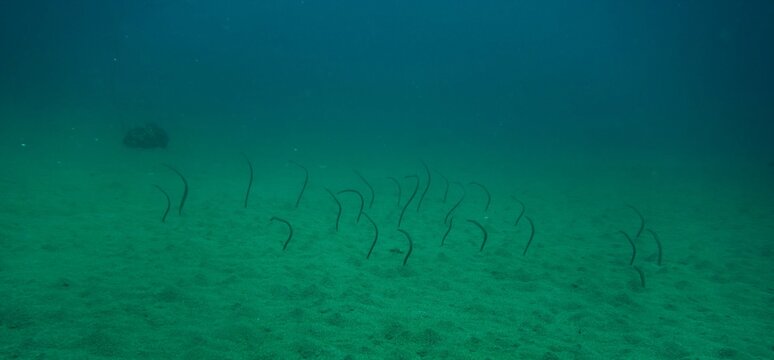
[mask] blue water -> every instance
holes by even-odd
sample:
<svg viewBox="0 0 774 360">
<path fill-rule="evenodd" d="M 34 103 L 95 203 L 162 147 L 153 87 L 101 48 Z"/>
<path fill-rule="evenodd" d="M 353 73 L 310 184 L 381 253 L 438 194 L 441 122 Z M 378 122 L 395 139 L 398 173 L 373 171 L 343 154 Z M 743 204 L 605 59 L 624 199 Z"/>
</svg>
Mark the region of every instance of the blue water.
<svg viewBox="0 0 774 360">
<path fill-rule="evenodd" d="M 744 156 L 772 157 L 772 106 L 774 5 L 767 1 L 594 2 L 538 1 L 437 2 L 287 1 L 167 2 L 33 1 L 2 4 L 2 80 L 0 90 L 6 112 L 77 107 L 100 108 L 106 121 L 132 123 L 145 119 L 160 123 L 210 124 L 215 122 L 226 131 L 243 125 L 256 132 L 323 131 L 328 137 L 343 132 L 372 136 L 379 133 L 400 134 L 451 145 L 460 137 L 471 137 L 482 146 L 509 147 L 509 143 L 531 141 L 535 147 L 559 139 L 564 146 L 588 148 L 626 147 L 636 151 L 653 147 L 675 151 L 735 153 Z"/>
</svg>

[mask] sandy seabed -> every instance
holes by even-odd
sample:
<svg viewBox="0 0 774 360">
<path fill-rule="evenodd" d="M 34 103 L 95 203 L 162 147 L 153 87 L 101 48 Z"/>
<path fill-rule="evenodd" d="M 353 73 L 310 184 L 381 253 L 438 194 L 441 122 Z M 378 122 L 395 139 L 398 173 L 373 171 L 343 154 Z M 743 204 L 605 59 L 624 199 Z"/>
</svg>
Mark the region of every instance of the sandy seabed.
<svg viewBox="0 0 774 360">
<path fill-rule="evenodd" d="M 135 152 L 114 146 L 92 151 L 4 144 L 0 182 L 0 357 L 10 359 L 162 359 L 774 359 L 774 211 L 770 168 L 720 169 L 601 166 L 592 170 L 543 171 L 527 166 L 512 174 L 482 172 L 429 157 L 432 182 L 419 211 L 417 205 L 428 179 L 421 162 L 383 159 L 358 168 L 375 189 L 372 207 L 369 189 L 346 162 L 301 156 L 291 159 L 309 167 L 310 183 L 297 209 L 295 205 L 304 172 L 282 159 L 267 159 L 252 153 L 256 177 L 248 208 L 242 207 L 248 168 L 236 150 L 231 158 L 196 158 L 173 152 Z M 352 192 L 337 195 L 343 206 L 338 232 L 335 228 L 337 206 L 326 190 L 357 189 L 365 194 L 365 211 L 379 227 L 379 239 L 369 260 L 365 257 L 375 234 L 365 216 L 357 223 L 359 200 Z M 414 187 L 412 173 L 421 179 L 417 197 L 407 208 L 402 227 L 413 238 L 413 252 L 403 267 L 409 243 L 397 229 L 398 217 Z M 627 204 L 637 207 L 663 244 L 663 262 L 659 267 L 656 243 L 647 231 L 638 238 L 639 218 Z M 183 184 L 163 163 L 171 164 L 187 176 L 191 191 L 181 216 L 177 211 Z M 522 201 L 537 230 L 527 256 L 522 255 L 531 228 L 525 218 L 514 225 L 521 208 Z M 464 189 L 467 197 L 453 214 L 453 225 L 442 247 L 446 215 Z M 620 231 L 630 233 L 638 249 L 634 264 L 645 276 L 645 287 L 630 261 L 632 249 Z M 173 207 L 164 224 L 160 220 L 166 202 L 154 183 L 169 192 Z M 281 249 L 289 231 L 283 223 L 268 221 L 274 216 L 290 221 L 295 232 L 285 251 Z M 491 207 L 485 211 L 486 194 L 470 181 L 487 185 L 492 195 Z M 486 246 L 479 252 L 483 232 L 467 219 L 479 222 L 489 232 Z M 387 176 L 394 176 L 403 186 L 399 204 L 396 186 Z M 451 181 L 446 201 L 444 175 Z"/>
</svg>

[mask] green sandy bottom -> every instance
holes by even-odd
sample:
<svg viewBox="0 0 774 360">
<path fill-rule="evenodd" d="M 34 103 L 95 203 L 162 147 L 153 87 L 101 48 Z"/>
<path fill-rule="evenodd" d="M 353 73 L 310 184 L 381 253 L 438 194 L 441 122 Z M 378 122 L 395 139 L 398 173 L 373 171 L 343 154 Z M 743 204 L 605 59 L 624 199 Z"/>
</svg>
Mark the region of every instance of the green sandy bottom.
<svg viewBox="0 0 774 360">
<path fill-rule="evenodd" d="M 440 247 L 444 215 L 460 195 L 460 187 L 452 185 L 447 203 L 442 202 L 444 185 L 438 172 L 420 211 L 410 204 L 402 227 L 414 238 L 414 251 L 406 266 L 401 266 L 408 244 L 396 228 L 399 211 L 394 184 L 383 178 L 391 175 L 403 180 L 405 203 L 412 183 L 405 174 L 425 174 L 417 159 L 372 162 L 359 168 L 377 190 L 373 208 L 365 208 L 380 227 L 380 239 L 369 261 L 364 259 L 374 232 L 366 220 L 356 223 L 358 200 L 350 194 L 340 195 L 344 208 L 339 232 L 334 231 L 336 206 L 324 188 L 368 190 L 345 161 L 292 158 L 310 167 L 310 185 L 298 209 L 293 206 L 304 173 L 280 159 L 255 156 L 256 180 L 249 208 L 241 207 L 247 169 L 237 152 L 202 159 L 170 151 L 136 153 L 113 145 L 101 150 L 66 153 L 15 144 L 4 147 L 0 220 L 0 356 L 4 358 L 69 359 L 100 358 L 263 359 L 513 359 L 761 359 L 774 357 L 773 211 L 766 183 L 772 170 L 679 169 L 679 174 L 664 175 L 671 169 L 601 166 L 593 171 L 571 166 L 544 172 L 538 165 L 522 167 L 511 175 L 471 169 L 468 164 L 428 160 L 453 181 L 486 183 L 492 192 L 492 208 L 483 213 L 484 194 L 470 185 L 445 246 Z M 637 204 L 664 244 L 664 265 L 656 266 L 656 244 L 646 233 L 636 240 L 639 252 L 635 264 L 647 275 L 645 289 L 629 262 L 631 247 L 617 231 L 637 232 L 638 218 L 625 204 Z M 171 163 L 187 175 L 192 189 L 182 217 L 174 210 L 182 190 L 180 181 L 160 163 Z M 512 196 L 522 199 L 538 230 L 527 256 L 521 254 L 529 234 L 527 222 L 512 225 L 520 208 Z M 159 221 L 165 200 L 152 184 L 163 186 L 173 198 L 173 210 L 164 225 Z M 296 233 L 284 252 L 285 225 L 268 221 L 274 215 L 291 221 Z M 480 253 L 481 231 L 465 219 L 477 219 L 490 233 L 486 248 Z"/>
</svg>

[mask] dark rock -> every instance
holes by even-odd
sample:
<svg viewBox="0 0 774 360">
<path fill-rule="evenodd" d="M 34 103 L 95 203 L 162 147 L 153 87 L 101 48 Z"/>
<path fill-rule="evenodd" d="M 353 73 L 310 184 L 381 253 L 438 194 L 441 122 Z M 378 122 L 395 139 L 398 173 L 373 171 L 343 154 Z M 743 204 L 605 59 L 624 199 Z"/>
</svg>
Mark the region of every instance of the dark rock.
<svg viewBox="0 0 774 360">
<path fill-rule="evenodd" d="M 145 149 L 158 148 L 166 148 L 169 140 L 168 134 L 162 129 L 154 124 L 146 124 L 146 125 L 130 129 L 125 135 L 123 141 L 124 145 L 131 148 L 141 148 Z"/>
</svg>

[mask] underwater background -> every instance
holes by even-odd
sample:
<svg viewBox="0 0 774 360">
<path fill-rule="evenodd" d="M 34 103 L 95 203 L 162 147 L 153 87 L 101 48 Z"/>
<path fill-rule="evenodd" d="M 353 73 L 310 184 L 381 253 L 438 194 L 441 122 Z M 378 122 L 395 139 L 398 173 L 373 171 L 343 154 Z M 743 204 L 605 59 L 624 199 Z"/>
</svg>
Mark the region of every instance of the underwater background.
<svg viewBox="0 0 774 360">
<path fill-rule="evenodd" d="M 739 1 L 402 1 L 244 1 L 59 1 L 36 0 L 0 2 L 0 359 L 774 359 L 774 91 L 774 2 L 763 0 Z M 166 146 L 144 149 L 124 145 L 127 133 L 148 130 L 151 123 L 168 136 Z"/>
</svg>

